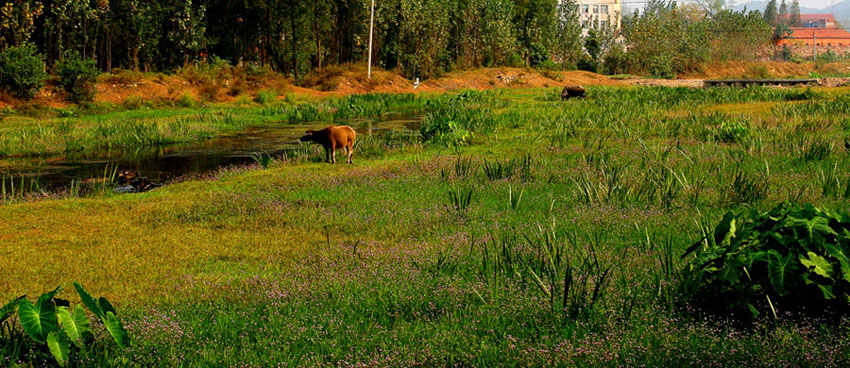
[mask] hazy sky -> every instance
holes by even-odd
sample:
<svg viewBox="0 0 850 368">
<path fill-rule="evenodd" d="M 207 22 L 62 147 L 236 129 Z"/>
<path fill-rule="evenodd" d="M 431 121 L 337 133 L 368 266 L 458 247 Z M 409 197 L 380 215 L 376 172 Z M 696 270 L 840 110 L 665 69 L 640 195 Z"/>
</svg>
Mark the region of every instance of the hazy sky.
<svg viewBox="0 0 850 368">
<path fill-rule="evenodd" d="M 841 0 L 799 0 L 801 6 L 805 7 L 818 8 L 824 8 L 834 4 L 838 4 Z"/>
<path fill-rule="evenodd" d="M 837 4 L 844 0 L 799 0 L 799 2 L 802 7 L 819 8 L 825 8 L 831 5 Z M 749 0 L 735 0 L 735 4 L 741 4 L 751 1 Z M 790 4 L 792 2 L 789 0 L 785 0 Z M 776 2 L 780 2 L 779 0 Z"/>
</svg>

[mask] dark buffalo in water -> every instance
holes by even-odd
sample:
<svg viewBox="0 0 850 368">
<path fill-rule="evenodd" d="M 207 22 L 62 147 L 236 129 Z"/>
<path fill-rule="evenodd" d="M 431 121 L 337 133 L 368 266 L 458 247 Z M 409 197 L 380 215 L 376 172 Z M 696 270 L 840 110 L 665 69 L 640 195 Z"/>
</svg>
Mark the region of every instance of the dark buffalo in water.
<svg viewBox="0 0 850 368">
<path fill-rule="evenodd" d="M 124 193 L 143 192 L 162 186 L 161 184 L 155 183 L 142 176 L 139 172 L 122 171 L 117 177 L 116 182 L 120 187 L 116 188 L 116 192 Z"/>
</svg>

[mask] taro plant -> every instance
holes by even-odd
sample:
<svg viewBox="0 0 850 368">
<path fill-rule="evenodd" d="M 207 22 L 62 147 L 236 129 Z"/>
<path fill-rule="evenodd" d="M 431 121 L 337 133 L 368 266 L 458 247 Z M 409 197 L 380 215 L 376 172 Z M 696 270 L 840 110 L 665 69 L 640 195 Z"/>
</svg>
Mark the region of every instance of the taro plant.
<svg viewBox="0 0 850 368">
<path fill-rule="evenodd" d="M 61 291 L 61 287 L 43 294 L 33 303 L 24 296 L 18 297 L 0 308 L 0 340 L 15 341 L 29 343 L 21 337 L 14 325 L 14 316 L 20 322 L 21 330 L 42 350 L 46 348 L 60 366 L 66 365 L 70 360 L 73 346 L 84 351 L 95 339 L 89 318 L 83 306 L 95 315 L 118 346 L 124 349 L 130 345 L 130 338 L 111 303 L 103 297 L 95 299 L 79 283 L 73 283 L 82 301 L 72 309 L 68 301 L 55 297 Z"/>
<path fill-rule="evenodd" d="M 694 306 L 709 312 L 757 317 L 765 314 L 777 316 L 778 311 L 812 314 L 840 314 L 850 311 L 850 216 L 831 212 L 811 205 L 798 205 L 786 201 L 768 212 L 727 213 L 712 231 L 704 231 L 704 237 L 684 252 L 683 257 L 695 255 L 682 269 L 681 291 L 685 300 Z"/>
<path fill-rule="evenodd" d="M 708 140 L 727 143 L 742 143 L 746 142 L 752 133 L 749 125 L 746 121 L 742 122 L 738 121 L 731 121 L 723 114 L 715 114 L 709 116 L 707 119 L 712 122 L 720 121 L 714 125 L 707 126 L 704 134 Z"/>
</svg>

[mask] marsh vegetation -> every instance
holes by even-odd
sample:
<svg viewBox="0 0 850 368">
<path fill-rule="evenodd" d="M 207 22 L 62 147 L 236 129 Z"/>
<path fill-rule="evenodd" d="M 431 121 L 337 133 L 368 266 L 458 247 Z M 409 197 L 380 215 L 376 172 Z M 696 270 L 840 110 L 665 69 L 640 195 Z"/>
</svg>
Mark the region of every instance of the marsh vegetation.
<svg viewBox="0 0 850 368">
<path fill-rule="evenodd" d="M 341 99 L 245 108 L 232 112 L 234 127 L 250 125 L 249 117 L 293 124 L 377 116 L 401 109 L 424 114 L 418 135 L 394 134 L 358 141 L 354 166 L 321 164 L 321 152 L 306 150 L 283 157 L 256 156 L 257 165 L 247 170 L 224 170 L 139 195 L 96 194 L 83 198 L 9 201 L 0 207 L 1 301 L 78 281 L 116 303 L 133 344 L 125 350 L 103 342 L 71 353 L 68 364 L 114 366 L 234 365 L 263 366 L 269 362 L 319 366 L 503 365 L 594 366 L 794 365 L 845 366 L 850 358 L 846 325 L 848 252 L 846 202 L 850 186 L 850 154 L 845 147 L 850 134 L 850 99 L 843 91 L 826 89 L 722 88 L 710 89 L 589 87 L 587 99 L 562 102 L 557 89 L 493 90 L 410 96 L 369 95 Z M 48 353 L 3 335 L 0 346 L 5 362 L 40 365 L 49 360 Z M 0 142 L 13 152 L 24 151 L 19 139 L 4 135 Z M 88 136 L 91 128 L 74 127 L 75 134 L 104 144 L 114 138 Z M 63 260 L 71 253 L 79 266 L 70 268 Z M 40 129 L 59 129 L 57 121 Z"/>
</svg>

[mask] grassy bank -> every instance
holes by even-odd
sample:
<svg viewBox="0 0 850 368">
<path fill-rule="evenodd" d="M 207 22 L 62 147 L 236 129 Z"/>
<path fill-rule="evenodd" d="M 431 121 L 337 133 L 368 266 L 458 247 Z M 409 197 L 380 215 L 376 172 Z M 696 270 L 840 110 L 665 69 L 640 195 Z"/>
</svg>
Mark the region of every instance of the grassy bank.
<svg viewBox="0 0 850 368">
<path fill-rule="evenodd" d="M 376 145 L 352 166 L 333 166 L 295 159 L 272 163 L 268 169 L 222 171 L 205 180 L 185 182 L 144 194 L 43 201 L 0 206 L 0 301 L 25 293 L 32 295 L 75 281 L 115 302 L 135 342 L 126 352 L 103 342 L 71 359 L 78 365 L 146 366 L 207 365 L 268 366 L 270 361 L 296 365 L 388 366 L 435 365 L 576 366 L 659 365 L 669 366 L 788 365 L 845 366 L 849 361 L 847 324 L 786 318 L 779 305 L 780 319 L 743 327 L 678 309 L 677 271 L 686 262 L 678 257 L 729 209 L 765 209 L 787 199 L 845 211 L 850 186 L 849 157 L 842 144 L 850 131 L 850 99 L 841 95 L 802 89 L 692 89 L 595 87 L 587 99 L 561 102 L 555 89 L 503 90 L 428 96 L 411 103 L 426 112 L 422 133 L 432 144 Z M 42 351 L 17 351 L 14 344 L 0 344 L 4 363 L 49 361 Z M 339 99 L 330 101 L 336 108 L 315 113 L 323 120 L 344 110 Z"/>
</svg>

